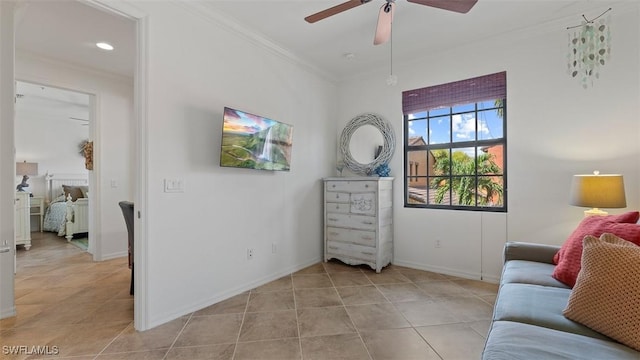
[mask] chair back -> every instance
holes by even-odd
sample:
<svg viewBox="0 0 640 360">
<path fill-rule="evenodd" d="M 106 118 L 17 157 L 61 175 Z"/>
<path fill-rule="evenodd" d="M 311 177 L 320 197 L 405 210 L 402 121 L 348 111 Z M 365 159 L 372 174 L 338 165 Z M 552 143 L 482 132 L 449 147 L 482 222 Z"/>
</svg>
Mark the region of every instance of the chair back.
<svg viewBox="0 0 640 360">
<path fill-rule="evenodd" d="M 134 239 L 134 203 L 129 201 L 120 201 L 119 205 L 122 211 L 127 229 L 128 233 L 129 257 L 129 265 L 133 264 Z"/>
</svg>

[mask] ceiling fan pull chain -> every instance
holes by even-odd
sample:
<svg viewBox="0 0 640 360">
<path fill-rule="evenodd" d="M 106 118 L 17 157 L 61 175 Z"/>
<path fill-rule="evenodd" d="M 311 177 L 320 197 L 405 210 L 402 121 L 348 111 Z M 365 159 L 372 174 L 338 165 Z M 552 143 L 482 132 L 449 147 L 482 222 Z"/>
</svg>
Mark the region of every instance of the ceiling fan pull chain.
<svg viewBox="0 0 640 360">
<path fill-rule="evenodd" d="M 390 33 L 390 74 L 386 81 L 388 86 L 395 86 L 397 83 L 397 78 L 398 77 L 393 74 L 393 21 L 391 18 Z"/>
</svg>

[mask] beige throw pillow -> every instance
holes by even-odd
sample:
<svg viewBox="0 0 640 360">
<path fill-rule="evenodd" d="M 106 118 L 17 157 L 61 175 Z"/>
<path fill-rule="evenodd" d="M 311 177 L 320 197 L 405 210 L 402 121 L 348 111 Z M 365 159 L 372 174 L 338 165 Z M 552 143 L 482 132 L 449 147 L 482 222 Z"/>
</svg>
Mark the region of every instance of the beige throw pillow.
<svg viewBox="0 0 640 360">
<path fill-rule="evenodd" d="M 582 266 L 564 312 L 566 317 L 614 339 L 621 343 L 640 351 L 640 312 L 638 308 L 640 301 L 640 247 L 630 242 L 609 233 L 604 233 L 599 239 L 590 235 L 585 237 L 583 243 Z"/>
</svg>

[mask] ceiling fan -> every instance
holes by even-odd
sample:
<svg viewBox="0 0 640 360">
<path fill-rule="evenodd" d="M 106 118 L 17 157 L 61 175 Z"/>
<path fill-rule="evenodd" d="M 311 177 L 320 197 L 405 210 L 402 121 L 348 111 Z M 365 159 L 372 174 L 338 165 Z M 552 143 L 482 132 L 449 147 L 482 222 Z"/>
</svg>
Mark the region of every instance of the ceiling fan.
<svg viewBox="0 0 640 360">
<path fill-rule="evenodd" d="M 395 4 L 395 0 L 387 0 L 380 9 L 374 40 L 374 45 L 378 45 L 386 42 L 390 38 L 393 15 Z M 456 12 L 461 13 L 467 13 L 475 4 L 479 0 L 406 0 L 409 2 Z M 371 2 L 371 0 L 350 0 L 306 17 L 305 20 L 309 23 L 313 23 L 361 5 Z"/>
</svg>

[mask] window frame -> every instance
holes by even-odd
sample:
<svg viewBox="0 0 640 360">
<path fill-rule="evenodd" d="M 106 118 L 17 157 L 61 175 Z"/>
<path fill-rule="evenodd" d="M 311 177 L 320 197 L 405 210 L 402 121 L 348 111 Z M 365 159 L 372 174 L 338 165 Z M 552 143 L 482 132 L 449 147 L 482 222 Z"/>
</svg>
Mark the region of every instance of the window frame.
<svg viewBox="0 0 640 360">
<path fill-rule="evenodd" d="M 506 95 L 501 98 L 480 100 L 472 103 L 457 104 L 426 110 L 426 117 L 408 119 L 410 114 L 404 114 L 404 173 L 404 208 L 425 208 L 432 209 L 478 211 L 491 212 L 507 212 L 508 207 L 507 166 L 507 102 Z M 408 174 L 411 170 L 412 183 L 422 178 L 426 179 L 427 195 L 431 190 L 429 186 L 430 180 L 434 178 L 433 174 L 429 174 L 429 165 L 426 169 L 426 175 L 420 176 L 413 169 L 408 169 L 411 151 L 419 151 L 448 150 L 450 158 L 456 149 L 474 148 L 477 160 L 478 149 L 502 144 L 503 161 L 502 166 L 502 206 L 483 206 L 478 204 L 477 197 L 474 205 L 439 204 L 430 204 L 410 203 L 409 192 L 410 183 Z M 479 109 L 478 104 L 484 102 L 502 100 L 502 138 L 478 140 L 478 111 L 497 110 L 501 107 L 484 108 Z M 453 116 L 474 113 L 475 123 L 475 139 L 466 141 L 453 141 Z M 449 126 L 449 142 L 443 143 L 431 144 L 430 125 L 429 119 L 443 116 L 442 112 L 443 108 L 448 108 Z M 427 123 L 427 137 L 425 145 L 410 145 L 409 122 L 424 119 Z M 454 112 L 454 107 L 474 104 L 474 111 L 468 111 Z M 473 175 L 474 183 L 478 185 L 478 178 L 486 175 L 478 175 L 476 161 L 476 170 Z M 447 176 L 450 182 L 456 177 L 460 177 L 464 175 L 454 175 L 451 171 Z M 449 198 L 452 199 L 453 189 L 449 188 Z M 438 110 L 437 114 L 430 116 L 430 112 Z M 427 157 L 427 164 L 430 162 Z"/>
</svg>

